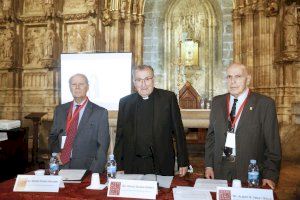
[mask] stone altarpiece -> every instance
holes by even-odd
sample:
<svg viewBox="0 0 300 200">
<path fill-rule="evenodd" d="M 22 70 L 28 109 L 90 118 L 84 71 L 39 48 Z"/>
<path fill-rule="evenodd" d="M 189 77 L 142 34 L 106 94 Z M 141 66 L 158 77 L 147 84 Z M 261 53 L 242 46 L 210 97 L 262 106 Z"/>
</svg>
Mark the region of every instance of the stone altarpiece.
<svg viewBox="0 0 300 200">
<path fill-rule="evenodd" d="M 134 64 L 142 64 L 142 52 L 143 30 L 144 18 L 143 14 L 144 0 L 93 0 L 1 0 L 0 6 L 0 118 L 5 119 L 22 119 L 22 126 L 32 126 L 31 122 L 23 117 L 32 112 L 46 112 L 40 132 L 45 136 L 47 135 L 55 106 L 59 104 L 60 96 L 59 86 L 60 82 L 60 53 L 95 52 L 133 52 L 133 60 Z M 47 148 L 47 137 L 42 137 L 43 141 L 39 141 L 42 147 Z"/>
<path fill-rule="evenodd" d="M 217 5 L 208 0 L 200 1 L 184 0 L 182 1 L 172 1 L 166 13 L 165 21 L 165 38 L 164 42 L 165 52 L 165 74 L 167 74 L 167 88 L 177 93 L 184 86 L 187 81 L 190 82 L 200 95 L 205 98 L 211 99 L 214 95 L 215 81 L 219 75 L 213 72 L 222 66 L 221 48 L 222 26 L 221 20 L 219 15 L 220 9 Z M 186 44 L 187 48 L 183 48 L 187 42 L 191 45 Z"/>
</svg>

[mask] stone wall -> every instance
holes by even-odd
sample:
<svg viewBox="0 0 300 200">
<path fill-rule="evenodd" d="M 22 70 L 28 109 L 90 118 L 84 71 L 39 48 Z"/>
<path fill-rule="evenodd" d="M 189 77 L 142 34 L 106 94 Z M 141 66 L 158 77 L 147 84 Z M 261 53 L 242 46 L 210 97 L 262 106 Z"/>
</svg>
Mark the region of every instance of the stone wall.
<svg viewBox="0 0 300 200">
<path fill-rule="evenodd" d="M 156 86 L 167 89 L 172 90 L 177 93 L 180 88 L 184 85 L 185 81 L 189 81 L 202 97 L 208 98 L 226 92 L 224 85 L 225 68 L 232 62 L 233 45 L 232 36 L 232 23 L 231 18 L 232 2 L 225 0 L 217 0 L 197 1 L 191 1 L 187 0 L 181 1 L 171 0 L 173 1 L 153 0 L 148 0 L 145 5 L 144 50 L 144 63 L 149 64 L 154 67 L 156 74 Z M 182 65 L 175 59 L 179 56 L 174 52 L 178 47 L 176 39 L 176 28 L 170 28 L 178 25 L 172 23 L 173 18 L 177 15 L 175 13 L 178 8 L 183 11 L 182 17 L 189 16 L 188 11 L 192 8 L 197 9 L 199 13 L 205 16 L 204 25 L 198 29 L 207 29 L 211 36 L 206 36 L 200 33 L 200 39 L 199 54 L 199 65 L 191 67 L 184 67 L 184 69 L 177 69 Z M 178 75 L 180 70 L 185 74 L 181 84 Z M 198 23 L 193 24 L 195 34 L 197 34 L 197 30 Z M 172 19 L 170 20 L 170 15 Z"/>
<path fill-rule="evenodd" d="M 60 53 L 97 52 L 133 52 L 133 65 L 142 64 L 142 58 L 143 28 L 144 20 L 143 12 L 144 4 L 143 0 L 136 1 L 126 0 L 105 0 L 101 1 L 91 0 L 2 0 L 0 4 L 0 112 L 0 118 L 5 119 L 20 119 L 22 122 L 22 126 L 30 126 L 30 139 L 32 132 L 32 122 L 23 118 L 28 114 L 34 112 L 43 112 L 48 113 L 43 117 L 40 129 L 40 147 L 47 148 L 47 137 L 53 116 L 54 107 L 60 103 Z"/>
</svg>

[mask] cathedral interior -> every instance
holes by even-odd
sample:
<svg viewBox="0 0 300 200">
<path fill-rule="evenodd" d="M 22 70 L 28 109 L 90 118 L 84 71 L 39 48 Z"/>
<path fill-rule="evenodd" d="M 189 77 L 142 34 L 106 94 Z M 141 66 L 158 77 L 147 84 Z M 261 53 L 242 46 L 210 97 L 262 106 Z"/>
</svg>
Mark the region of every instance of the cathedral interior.
<svg viewBox="0 0 300 200">
<path fill-rule="evenodd" d="M 189 85 L 198 96 L 201 103 L 205 102 L 205 108 L 209 110 L 209 103 L 214 96 L 227 92 L 225 76 L 228 65 L 233 62 L 243 63 L 252 76 L 250 86 L 251 90 L 275 99 L 280 132 L 283 159 L 279 183 L 277 188 L 279 199 L 296 199 L 300 192 L 300 29 L 300 0 L 294 0 L 0 0 L 0 119 L 14 119 L 21 120 L 22 127 L 29 127 L 28 145 L 29 153 L 33 146 L 34 130 L 33 120 L 27 117 L 31 113 L 45 113 L 38 123 L 39 141 L 38 146 L 41 159 L 43 152 L 47 154 L 48 145 L 47 141 L 49 130 L 52 124 L 54 108 L 60 104 L 60 53 L 102 52 L 132 52 L 133 65 L 146 64 L 151 65 L 155 71 L 155 86 L 175 92 L 179 96 L 182 89 Z M 203 153 L 192 155 L 191 162 L 203 172 Z M 203 104 L 185 108 L 203 108 Z"/>
</svg>

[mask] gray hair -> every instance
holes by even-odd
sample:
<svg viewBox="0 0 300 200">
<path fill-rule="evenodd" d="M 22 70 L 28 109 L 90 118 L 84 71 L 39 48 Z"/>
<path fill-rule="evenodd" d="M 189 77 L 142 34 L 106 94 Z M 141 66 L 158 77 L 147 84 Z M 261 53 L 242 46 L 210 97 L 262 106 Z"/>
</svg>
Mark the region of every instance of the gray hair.
<svg viewBox="0 0 300 200">
<path fill-rule="evenodd" d="M 135 72 L 137 71 L 140 71 L 148 69 L 151 71 L 153 76 L 154 76 L 154 69 L 149 65 L 139 65 L 137 66 L 136 66 L 132 72 L 132 76 L 134 80 L 135 76 Z"/>
<path fill-rule="evenodd" d="M 89 82 L 87 77 L 86 76 L 86 75 L 79 73 L 72 75 L 69 80 L 69 85 L 71 85 L 71 82 L 74 77 L 79 76 L 80 76 L 85 79 L 86 84 L 89 85 Z"/>
</svg>

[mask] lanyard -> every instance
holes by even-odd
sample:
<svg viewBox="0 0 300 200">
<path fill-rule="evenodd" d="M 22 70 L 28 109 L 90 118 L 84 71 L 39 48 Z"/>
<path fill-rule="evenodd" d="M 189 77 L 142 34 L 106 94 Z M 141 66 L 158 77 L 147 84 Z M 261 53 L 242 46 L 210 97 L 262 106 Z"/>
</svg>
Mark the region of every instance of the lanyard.
<svg viewBox="0 0 300 200">
<path fill-rule="evenodd" d="M 86 98 L 83 104 L 82 103 L 76 111 L 75 109 L 75 111 L 72 116 L 72 113 L 74 101 L 71 103 L 68 113 L 66 127 L 66 131 L 68 134 L 70 126 L 72 122 L 75 118 L 76 117 L 78 116 L 81 110 L 86 104 L 88 100 L 88 98 Z"/>
<path fill-rule="evenodd" d="M 231 128 L 234 128 L 235 126 L 236 121 L 238 120 L 244 107 L 248 100 L 250 94 L 250 90 L 249 90 L 246 98 L 240 107 L 233 121 L 231 121 L 230 116 L 230 93 L 227 97 L 227 120 L 228 118 L 231 124 Z"/>
</svg>

